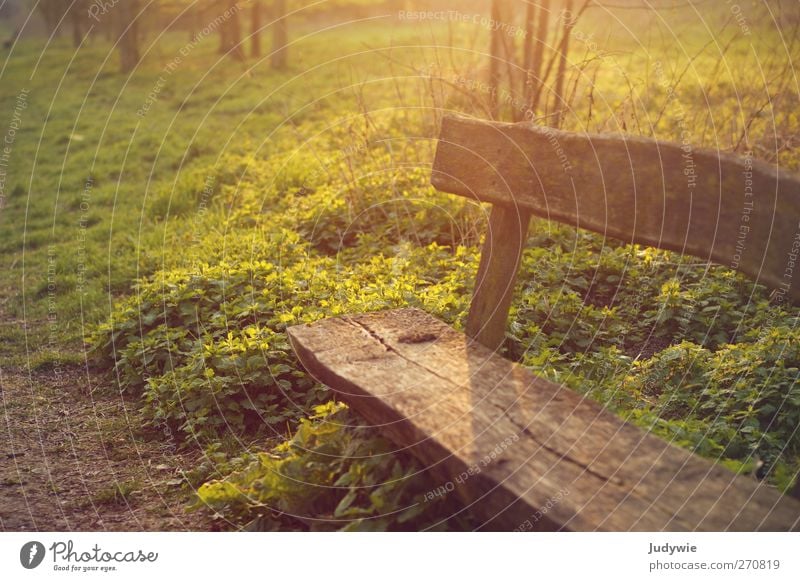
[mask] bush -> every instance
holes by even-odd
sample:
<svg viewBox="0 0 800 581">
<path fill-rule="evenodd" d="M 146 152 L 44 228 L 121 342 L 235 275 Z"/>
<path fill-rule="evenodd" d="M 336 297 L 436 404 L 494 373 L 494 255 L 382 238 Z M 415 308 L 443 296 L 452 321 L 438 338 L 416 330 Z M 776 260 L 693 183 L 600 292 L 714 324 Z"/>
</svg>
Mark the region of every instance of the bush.
<svg viewBox="0 0 800 581">
<path fill-rule="evenodd" d="M 255 530 L 298 528 L 306 530 L 358 530 L 363 531 L 465 528 L 470 524 L 462 517 L 452 517 L 453 505 L 441 499 L 427 502 L 424 495 L 431 485 L 416 462 L 403 454 L 395 453 L 384 439 L 371 435 L 364 425 L 354 419 L 343 403 L 329 403 L 315 407 L 310 418 L 301 420 L 292 438 L 267 452 L 253 455 L 249 465 L 223 479 L 206 483 L 198 491 L 200 504 L 222 512 L 226 517 Z"/>
<path fill-rule="evenodd" d="M 396 257 L 374 256 L 369 262 L 344 265 L 326 257 L 308 257 L 303 260 L 284 252 L 284 243 L 278 240 L 270 253 L 279 264 L 264 260 L 199 266 L 199 270 L 173 269 L 139 285 L 136 296 L 121 304 L 113 321 L 101 327 L 93 338 L 100 365 L 114 363 L 121 390 L 142 395 L 144 416 L 154 427 L 163 424 L 193 438 L 212 439 L 228 429 L 238 433 L 249 428 L 282 425 L 299 417 L 326 397 L 320 386 L 315 386 L 302 370 L 292 352 L 285 331 L 287 325 L 314 321 L 329 315 L 377 310 L 413 304 L 454 322 L 462 318 L 467 304 L 462 291 L 476 264 L 461 250 L 453 252 L 434 244 L 424 248 L 409 248 Z"/>
</svg>

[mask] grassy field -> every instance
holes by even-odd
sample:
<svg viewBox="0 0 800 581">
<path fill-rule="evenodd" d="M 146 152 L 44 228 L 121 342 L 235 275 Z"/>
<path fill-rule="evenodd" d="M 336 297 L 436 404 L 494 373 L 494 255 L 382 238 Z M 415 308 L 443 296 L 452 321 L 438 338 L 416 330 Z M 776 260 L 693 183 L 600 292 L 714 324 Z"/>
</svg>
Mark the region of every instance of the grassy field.
<svg viewBox="0 0 800 581">
<path fill-rule="evenodd" d="M 276 73 L 264 62 L 235 63 L 217 55 L 215 37 L 190 45 L 181 33 L 146 39 L 143 64 L 130 76 L 118 75 L 116 55 L 99 40 L 75 52 L 65 38 L 47 46 L 25 38 L 3 62 L 0 74 L 0 130 L 17 118 L 0 215 L 0 283 L 3 317 L 0 335 L 1 366 L 45 374 L 87 364 L 108 388 L 142 402 L 132 420 L 181 449 L 193 448 L 207 459 L 186 481 L 187 496 L 198 486 L 202 500 L 234 526 L 261 528 L 469 528 L 470 522 L 451 498 L 427 507 L 418 500 L 434 484 L 411 459 L 397 453 L 300 370 L 286 342 L 285 325 L 342 313 L 414 304 L 457 326 L 464 324 L 486 209 L 436 192 L 428 184 L 437 123 L 447 110 L 478 114 L 488 98 L 484 69 L 487 31 L 465 24 L 413 23 L 378 17 L 352 22 L 307 25 L 294 30 L 290 70 Z M 800 468 L 797 308 L 770 303 L 769 293 L 723 267 L 699 268 L 696 260 L 625 245 L 536 220 L 523 265 L 507 343 L 507 355 L 550 377 L 568 383 L 671 441 L 788 489 Z M 800 49 L 790 15 L 785 15 L 786 38 L 757 11 L 747 21 L 751 35 L 725 8 L 712 15 L 589 11 L 575 27 L 571 48 L 569 129 L 634 133 L 732 150 L 797 169 L 798 86 L 790 65 Z M 509 93 L 504 116 L 517 100 Z"/>
</svg>

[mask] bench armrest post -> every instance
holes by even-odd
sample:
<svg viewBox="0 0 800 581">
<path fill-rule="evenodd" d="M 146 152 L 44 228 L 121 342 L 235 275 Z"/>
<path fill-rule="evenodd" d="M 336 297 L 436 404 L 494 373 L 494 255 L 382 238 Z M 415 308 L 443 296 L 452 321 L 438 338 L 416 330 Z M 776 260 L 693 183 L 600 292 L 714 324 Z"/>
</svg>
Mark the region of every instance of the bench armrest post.
<svg viewBox="0 0 800 581">
<path fill-rule="evenodd" d="M 519 208 L 497 205 L 493 205 L 491 211 L 466 327 L 466 334 L 490 349 L 497 350 L 502 346 L 512 297 L 530 220 L 530 213 Z"/>
</svg>

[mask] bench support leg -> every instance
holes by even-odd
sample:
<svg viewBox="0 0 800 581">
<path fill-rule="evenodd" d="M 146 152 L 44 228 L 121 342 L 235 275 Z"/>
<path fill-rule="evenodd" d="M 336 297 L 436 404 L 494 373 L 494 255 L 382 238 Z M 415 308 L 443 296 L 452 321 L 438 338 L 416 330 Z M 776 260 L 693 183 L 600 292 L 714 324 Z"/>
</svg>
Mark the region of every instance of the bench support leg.
<svg viewBox="0 0 800 581">
<path fill-rule="evenodd" d="M 497 350 L 503 343 L 508 315 L 518 270 L 527 234 L 531 214 L 521 209 L 494 205 L 491 210 L 485 242 L 483 248 L 473 296 L 466 326 L 466 334 L 492 350 Z"/>
</svg>

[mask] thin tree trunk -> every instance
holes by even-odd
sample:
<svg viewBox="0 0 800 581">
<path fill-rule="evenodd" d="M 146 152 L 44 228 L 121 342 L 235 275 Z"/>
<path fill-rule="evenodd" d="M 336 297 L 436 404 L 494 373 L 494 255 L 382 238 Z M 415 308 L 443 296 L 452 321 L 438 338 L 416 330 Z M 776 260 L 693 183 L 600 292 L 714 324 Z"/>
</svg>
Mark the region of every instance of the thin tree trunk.
<svg viewBox="0 0 800 581">
<path fill-rule="evenodd" d="M 273 25 L 273 42 L 271 62 L 273 68 L 278 69 L 284 69 L 287 65 L 287 50 L 288 36 L 287 13 L 287 7 L 286 0 L 275 0 L 274 4 L 275 16 L 276 19 Z"/>
<path fill-rule="evenodd" d="M 523 53 L 523 67 L 525 71 L 530 70 L 531 64 L 534 41 L 534 30 L 536 14 L 536 6 L 532 0 L 528 4 L 526 9 L 525 24 L 525 31 Z"/>
<path fill-rule="evenodd" d="M 230 56 L 236 60 L 244 60 L 245 56 L 241 44 L 241 28 L 237 0 L 226 0 L 226 9 L 223 15 L 225 19 L 220 27 L 220 40 L 219 53 Z"/>
<path fill-rule="evenodd" d="M 38 6 L 42 14 L 45 23 L 45 27 L 49 36 L 54 37 L 59 35 L 58 24 L 59 18 L 57 13 L 59 6 L 56 0 L 41 0 Z"/>
<path fill-rule="evenodd" d="M 531 101 L 531 90 L 533 87 L 533 78 L 531 74 L 531 60 L 533 56 L 533 45 L 535 41 L 533 35 L 533 28 L 536 21 L 536 5 L 531 1 L 525 11 L 525 36 L 523 40 L 522 70 L 524 71 L 525 76 L 523 80 L 522 95 L 522 101 L 525 103 L 524 110 L 518 112 L 517 119 L 526 117 L 529 110 L 530 110 L 528 105 Z M 517 111 L 516 106 L 513 110 Z"/>
<path fill-rule="evenodd" d="M 239 9 L 237 4 L 237 0 L 229 0 L 228 8 L 231 12 L 228 22 L 230 29 L 229 41 L 230 45 L 229 54 L 236 60 L 242 61 L 246 58 L 242 46 L 241 24 L 239 16 Z"/>
<path fill-rule="evenodd" d="M 262 13 L 260 0 L 254 0 L 253 2 L 251 16 L 251 56 L 257 58 L 261 56 L 261 45 L 260 30 L 262 22 L 261 14 Z"/>
<path fill-rule="evenodd" d="M 200 7 L 195 5 L 191 7 L 187 17 L 188 19 L 189 42 L 197 42 L 197 33 L 199 21 L 199 13 Z"/>
<path fill-rule="evenodd" d="M 138 65 L 140 58 L 138 42 L 138 22 L 136 18 L 139 12 L 139 0 L 126 0 L 118 4 L 119 14 L 119 18 L 115 19 L 118 31 L 121 71 L 123 73 L 129 73 Z"/>
<path fill-rule="evenodd" d="M 21 28 L 17 27 L 10 37 L 5 41 L 3 43 L 3 48 L 8 49 L 12 47 L 15 43 L 21 32 Z"/>
<path fill-rule="evenodd" d="M 569 40 L 573 23 L 572 6 L 572 0 L 567 0 L 565 9 L 563 34 L 559 51 L 559 59 L 554 96 L 554 126 L 557 128 L 561 127 L 563 119 L 565 104 L 564 83 L 566 74 L 567 56 L 569 45 Z"/>
<path fill-rule="evenodd" d="M 83 3 L 78 1 L 73 6 L 70 12 L 70 19 L 72 27 L 72 34 L 73 44 L 75 48 L 79 47 L 82 41 L 83 34 L 82 27 L 84 15 L 84 8 Z"/>
<path fill-rule="evenodd" d="M 115 11 L 111 11 L 101 20 L 100 24 L 95 24 L 96 28 L 98 25 L 102 30 L 103 35 L 106 42 L 111 43 L 113 42 L 115 32 L 117 28 Z"/>
</svg>

